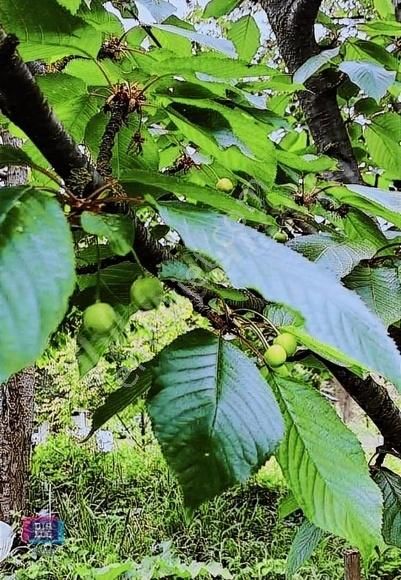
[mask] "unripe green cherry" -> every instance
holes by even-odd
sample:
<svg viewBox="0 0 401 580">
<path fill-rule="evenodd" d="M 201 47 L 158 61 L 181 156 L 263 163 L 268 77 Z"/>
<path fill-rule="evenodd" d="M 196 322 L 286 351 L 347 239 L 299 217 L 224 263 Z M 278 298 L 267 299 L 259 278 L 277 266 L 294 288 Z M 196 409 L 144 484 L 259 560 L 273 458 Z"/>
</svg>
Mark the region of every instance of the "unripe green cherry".
<svg viewBox="0 0 401 580">
<path fill-rule="evenodd" d="M 288 240 L 289 239 L 287 234 L 285 231 L 279 230 L 281 231 L 276 232 L 273 237 L 274 240 L 280 243 L 286 243 Z"/>
<path fill-rule="evenodd" d="M 264 355 L 264 359 L 267 364 L 271 367 L 275 368 L 280 366 L 285 363 L 287 358 L 287 354 L 284 348 L 277 344 L 269 347 L 266 351 Z"/>
<path fill-rule="evenodd" d="M 163 295 L 163 286 L 157 277 L 148 276 L 138 278 L 134 281 L 131 287 L 130 292 L 131 301 L 141 310 L 151 310 L 156 308 L 161 304 Z"/>
<path fill-rule="evenodd" d="M 297 349 L 297 340 L 292 334 L 288 333 L 282 333 L 275 338 L 273 342 L 274 344 L 282 346 L 286 352 L 288 356 L 293 356 Z"/>
<path fill-rule="evenodd" d="M 98 334 L 107 334 L 113 327 L 117 320 L 117 315 L 111 304 L 100 302 L 98 302 L 86 308 L 83 314 L 83 324 L 85 329 L 90 332 Z"/>
<path fill-rule="evenodd" d="M 232 181 L 228 178 L 220 178 L 217 182 L 216 187 L 218 190 L 226 193 L 230 193 L 234 188 L 234 185 Z"/>
</svg>

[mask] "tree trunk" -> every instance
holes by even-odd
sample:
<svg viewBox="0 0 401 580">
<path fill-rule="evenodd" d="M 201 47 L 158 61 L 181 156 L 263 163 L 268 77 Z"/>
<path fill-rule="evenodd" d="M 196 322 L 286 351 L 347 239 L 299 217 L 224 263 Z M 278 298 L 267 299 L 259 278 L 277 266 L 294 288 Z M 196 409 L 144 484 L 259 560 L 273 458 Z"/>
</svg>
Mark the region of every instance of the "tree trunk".
<svg viewBox="0 0 401 580">
<path fill-rule="evenodd" d="M 0 388 L 0 520 L 11 524 L 13 512 L 23 512 L 27 495 L 33 421 L 33 408 L 35 377 L 35 369 L 32 367 L 18 373 Z"/>
<path fill-rule="evenodd" d="M 10 523 L 14 512 L 21 512 L 24 508 L 27 492 L 33 423 L 33 407 L 35 376 L 35 369 L 31 367 L 18 373 L 6 383 L 0 386 L 0 520 Z M 4 186 L 13 186 L 25 183 L 27 178 L 27 169 L 22 167 L 10 167 L 2 177 Z M 1 143 L 18 147 L 22 142 L 11 137 L 7 132 L 2 132 L 0 136 Z"/>
</svg>

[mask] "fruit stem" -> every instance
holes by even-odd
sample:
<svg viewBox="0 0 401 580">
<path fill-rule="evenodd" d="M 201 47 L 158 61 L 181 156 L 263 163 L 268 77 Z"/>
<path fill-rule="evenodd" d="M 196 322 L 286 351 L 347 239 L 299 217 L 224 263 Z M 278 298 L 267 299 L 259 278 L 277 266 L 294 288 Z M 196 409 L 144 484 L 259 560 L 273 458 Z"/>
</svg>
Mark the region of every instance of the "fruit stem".
<svg viewBox="0 0 401 580">
<path fill-rule="evenodd" d="M 247 319 L 243 319 L 246 323 L 250 325 L 261 341 L 263 345 L 266 349 L 269 348 L 269 344 L 261 331 L 255 323 L 251 320 Z"/>
<path fill-rule="evenodd" d="M 133 247 L 131 250 L 131 251 L 134 258 L 140 269 L 143 274 L 147 274 L 147 272 L 146 270 L 141 263 L 137 254 Z"/>
<path fill-rule="evenodd" d="M 240 312 L 242 311 L 246 312 L 250 312 L 260 317 L 275 331 L 278 336 L 280 333 L 277 327 L 266 317 L 261 313 L 254 310 L 252 309 L 244 308 L 242 309 L 237 309 L 236 312 Z"/>
<path fill-rule="evenodd" d="M 99 239 L 100 238 L 96 237 L 96 242 L 97 260 L 97 264 L 96 285 L 96 293 L 95 298 L 96 302 L 100 302 L 100 282 L 101 276 L 100 278 L 101 267 L 100 252 Z"/>
</svg>

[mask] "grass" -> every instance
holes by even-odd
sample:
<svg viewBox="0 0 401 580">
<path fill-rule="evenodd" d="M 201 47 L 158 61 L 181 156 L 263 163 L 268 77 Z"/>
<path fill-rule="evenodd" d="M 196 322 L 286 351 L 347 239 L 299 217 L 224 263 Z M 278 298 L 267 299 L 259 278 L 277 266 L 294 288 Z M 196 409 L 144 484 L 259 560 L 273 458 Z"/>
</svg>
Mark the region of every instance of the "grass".
<svg viewBox="0 0 401 580">
<path fill-rule="evenodd" d="M 157 445 L 150 439 L 144 450 L 124 440 L 115 452 L 107 454 L 97 453 L 91 445 L 79 445 L 65 435 L 57 435 L 37 448 L 34 455 L 31 494 L 31 507 L 34 512 L 46 505 L 48 496 L 45 484 L 50 483 L 53 491 L 53 507 L 65 521 L 67 541 L 64 546 L 55 549 L 43 547 L 17 552 L 9 561 L 0 578 L 26 579 L 73 580 L 83 578 L 109 578 L 95 575 L 93 569 L 130 560 L 143 563 L 138 578 L 155 578 L 163 576 L 144 575 L 143 566 L 159 561 L 166 567 L 166 542 L 170 542 L 174 556 L 169 565 L 175 568 L 193 560 L 206 563 L 217 560 L 238 580 L 260 579 L 281 580 L 285 578 L 285 560 L 300 518 L 297 514 L 282 521 L 277 518 L 277 504 L 287 491 L 277 463 L 269 462 L 249 484 L 230 491 L 201 508 L 193 519 L 189 520 L 183 508 L 180 493 L 175 481 L 169 473 Z M 295 576 L 293 580 L 339 580 L 343 578 L 342 553 L 345 544 L 338 539 L 326 538 L 307 565 Z M 389 553 L 371 569 L 369 578 L 385 580 L 401 579 L 399 551 Z M 170 578 L 191 577 L 170 574 Z"/>
</svg>

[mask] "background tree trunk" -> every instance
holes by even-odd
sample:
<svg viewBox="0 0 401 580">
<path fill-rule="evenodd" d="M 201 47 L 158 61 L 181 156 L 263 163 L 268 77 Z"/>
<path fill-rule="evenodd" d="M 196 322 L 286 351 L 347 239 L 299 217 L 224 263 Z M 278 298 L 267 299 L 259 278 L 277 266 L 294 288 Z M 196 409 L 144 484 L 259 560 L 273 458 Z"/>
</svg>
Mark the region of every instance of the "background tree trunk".
<svg viewBox="0 0 401 580">
<path fill-rule="evenodd" d="M 29 470 L 33 422 L 33 410 L 35 375 L 35 369 L 32 367 L 18 373 L 0 388 L 0 521 L 11 522 L 13 512 L 23 512 L 27 496 Z"/>
<path fill-rule="evenodd" d="M 13 512 L 22 512 L 26 501 L 30 459 L 33 422 L 33 409 L 35 378 L 35 368 L 31 367 L 16 374 L 6 383 L 0 386 L 0 521 L 11 522 Z M 11 167 L 2 176 L 2 186 L 9 186 L 24 184 L 27 178 L 27 168 Z M 0 143 L 16 146 L 22 145 L 20 141 L 11 137 L 7 132 L 1 132 L 0 137 Z"/>
</svg>

